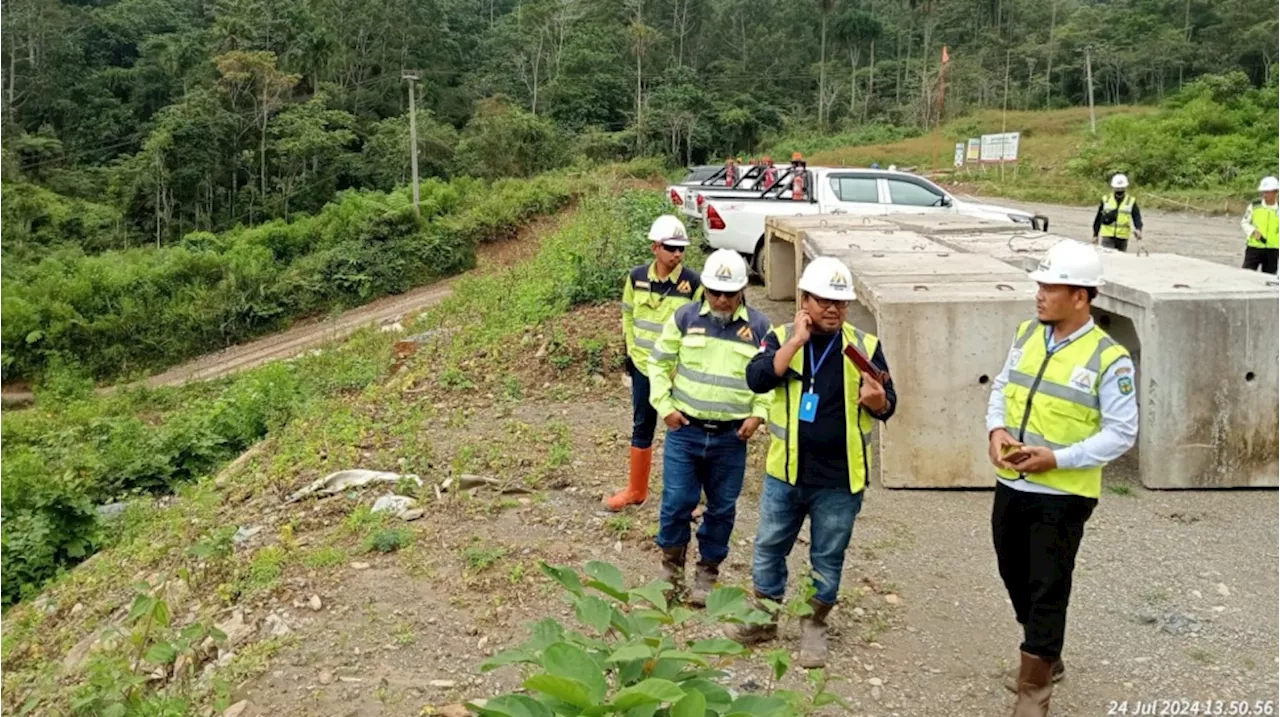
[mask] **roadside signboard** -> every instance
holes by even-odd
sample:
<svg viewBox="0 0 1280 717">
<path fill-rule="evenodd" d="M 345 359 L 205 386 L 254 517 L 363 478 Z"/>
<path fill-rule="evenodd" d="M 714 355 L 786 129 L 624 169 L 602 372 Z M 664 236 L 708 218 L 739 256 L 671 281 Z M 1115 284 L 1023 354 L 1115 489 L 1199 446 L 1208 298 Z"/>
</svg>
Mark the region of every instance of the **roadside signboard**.
<svg viewBox="0 0 1280 717">
<path fill-rule="evenodd" d="M 966 160 L 972 162 L 980 161 L 980 154 L 981 140 L 978 138 L 970 138 L 968 141 Z"/>
<path fill-rule="evenodd" d="M 1020 138 L 1020 132 L 1011 132 L 995 134 L 982 135 L 980 146 L 980 161 L 985 162 L 996 162 L 1017 161 Z"/>
<path fill-rule="evenodd" d="M 966 145 L 963 143 L 958 143 L 955 145 L 954 160 L 954 167 L 960 167 L 964 164 L 965 158 L 965 149 Z"/>
</svg>

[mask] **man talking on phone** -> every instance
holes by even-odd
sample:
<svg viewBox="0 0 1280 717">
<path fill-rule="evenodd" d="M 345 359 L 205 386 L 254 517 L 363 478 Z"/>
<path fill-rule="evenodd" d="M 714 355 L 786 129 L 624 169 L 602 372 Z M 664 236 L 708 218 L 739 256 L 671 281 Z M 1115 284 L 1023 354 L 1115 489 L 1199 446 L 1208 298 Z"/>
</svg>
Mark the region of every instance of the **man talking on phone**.
<svg viewBox="0 0 1280 717">
<path fill-rule="evenodd" d="M 799 665 L 808 668 L 824 667 L 827 657 L 827 617 L 837 601 L 846 549 L 861 505 L 871 461 L 866 445 L 873 418 L 884 421 L 893 415 L 897 398 L 878 339 L 846 322 L 849 305 L 855 299 L 851 272 L 838 258 L 815 257 L 800 278 L 801 309 L 793 323 L 772 329 L 746 370 L 747 385 L 758 394 L 774 391 L 767 424 L 771 437 L 760 504 L 760 519 L 753 560 L 753 581 L 756 600 L 783 601 L 788 575 L 786 561 L 807 515 L 810 522 L 810 560 L 816 593 L 809 602 L 812 614 L 802 617 Z M 730 636 L 746 645 L 776 637 L 777 623 L 730 627 Z"/>
<path fill-rule="evenodd" d="M 1013 717 L 1047 716 L 1053 684 L 1064 676 L 1062 653 L 1073 569 L 1085 524 L 1099 500 L 1102 468 L 1128 451 L 1135 443 L 1139 427 L 1134 365 L 1127 350 L 1096 326 L 1091 316 L 1091 303 L 1103 282 L 1101 260 L 1092 246 L 1066 239 L 1052 247 L 1030 278 L 1038 283 L 1037 320 L 1024 321 L 1018 328 L 1005 365 L 992 384 L 986 422 L 989 435 L 989 457 L 998 474 L 991 521 L 998 568 L 1023 631 L 1020 666 L 1005 682 L 1017 695 Z"/>
</svg>

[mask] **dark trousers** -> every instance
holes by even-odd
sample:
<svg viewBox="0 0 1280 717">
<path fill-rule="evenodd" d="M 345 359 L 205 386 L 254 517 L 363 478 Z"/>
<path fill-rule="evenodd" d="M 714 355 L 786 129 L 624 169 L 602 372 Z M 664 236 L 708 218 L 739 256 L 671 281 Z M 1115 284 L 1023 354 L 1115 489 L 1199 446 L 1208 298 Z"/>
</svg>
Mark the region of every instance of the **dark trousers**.
<svg viewBox="0 0 1280 717">
<path fill-rule="evenodd" d="M 637 368 L 632 362 L 628 360 L 628 365 L 631 381 L 633 412 L 633 424 L 631 442 L 632 448 L 647 449 L 652 446 L 658 418 L 656 411 L 650 403 L 650 383 L 646 375 Z"/>
<path fill-rule="evenodd" d="M 1113 248 L 1123 252 L 1127 252 L 1128 240 L 1127 238 L 1110 237 L 1101 237 L 1101 245 L 1104 247 Z"/>
<path fill-rule="evenodd" d="M 1077 496 L 1049 495 L 1019 491 L 998 483 L 995 494 L 992 515 L 992 530 L 999 571 L 1014 608 L 1016 619 L 1024 627 L 1024 639 L 1020 650 L 1051 660 L 1058 659 L 1063 648 L 1067 610 L 1076 555 L 1082 538 L 1085 524 L 1097 503 L 1096 499 Z"/>
<path fill-rule="evenodd" d="M 1251 271 L 1261 270 L 1266 273 L 1277 274 L 1278 264 L 1280 257 L 1280 249 L 1273 249 L 1248 246 L 1245 252 L 1243 264 L 1243 269 Z"/>
<path fill-rule="evenodd" d="M 692 511 L 697 507 L 701 495 L 706 494 L 707 504 L 698 533 L 700 563 L 719 564 L 727 557 L 736 515 L 736 503 L 742 488 L 747 458 L 747 443 L 738 437 L 736 429 L 713 433 L 695 425 L 687 425 L 665 434 L 662 499 L 659 514 L 659 527 L 656 542 L 661 548 L 673 548 L 687 545 L 691 538 Z"/>
</svg>

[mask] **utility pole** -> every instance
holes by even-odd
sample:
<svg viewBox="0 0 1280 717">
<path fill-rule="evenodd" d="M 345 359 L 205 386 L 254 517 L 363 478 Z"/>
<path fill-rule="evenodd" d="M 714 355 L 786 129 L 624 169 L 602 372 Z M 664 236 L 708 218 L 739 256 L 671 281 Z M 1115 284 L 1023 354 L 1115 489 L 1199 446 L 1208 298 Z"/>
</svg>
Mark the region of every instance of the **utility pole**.
<svg viewBox="0 0 1280 717">
<path fill-rule="evenodd" d="M 1007 49 L 1006 54 L 1006 69 L 1004 85 L 1004 93 L 1002 109 L 1002 126 L 1001 131 L 1002 135 L 1007 133 L 1007 117 L 1010 71 L 1011 49 Z M 1004 175 L 1003 143 L 999 163 L 1000 177 L 1003 183 Z"/>
<path fill-rule="evenodd" d="M 415 215 L 421 216 L 419 206 L 420 200 L 417 135 L 416 128 L 416 111 L 415 82 L 420 78 L 416 73 L 404 72 L 401 78 L 409 81 L 410 131 L 412 184 L 412 192 Z"/>
<path fill-rule="evenodd" d="M 1096 134 L 1096 117 L 1094 105 L 1094 98 L 1093 83 L 1091 69 L 1091 46 L 1086 45 L 1085 49 L 1086 59 L 1086 65 L 1087 91 L 1090 114 L 1090 120 L 1091 134 Z"/>
</svg>

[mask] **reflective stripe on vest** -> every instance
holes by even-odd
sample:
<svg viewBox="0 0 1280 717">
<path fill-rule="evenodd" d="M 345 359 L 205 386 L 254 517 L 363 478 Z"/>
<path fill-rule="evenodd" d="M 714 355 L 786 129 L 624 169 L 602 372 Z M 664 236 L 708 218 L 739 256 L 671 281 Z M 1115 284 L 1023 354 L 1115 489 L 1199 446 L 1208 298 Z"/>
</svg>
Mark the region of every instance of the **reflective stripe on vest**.
<svg viewBox="0 0 1280 717">
<path fill-rule="evenodd" d="M 1132 196 L 1126 196 L 1122 203 L 1117 204 L 1114 195 L 1110 194 L 1103 197 L 1103 212 L 1117 211 L 1116 219 L 1113 224 L 1102 224 L 1100 228 L 1100 237 L 1112 237 L 1122 239 L 1128 239 L 1132 231 L 1132 213 L 1135 202 Z"/>
<path fill-rule="evenodd" d="M 1248 240 L 1248 245 L 1252 247 L 1273 249 L 1280 248 L 1280 217 L 1277 213 L 1277 208 L 1262 205 L 1251 208 L 1249 221 L 1262 236 L 1262 240 L 1255 239 L 1251 234 Z"/>
<path fill-rule="evenodd" d="M 795 485 L 798 479 L 798 440 L 800 399 L 803 392 L 802 382 L 795 376 L 803 376 L 804 350 L 796 352 L 789 367 L 796 374 L 784 380 L 783 385 L 775 389 L 769 413 L 768 428 L 771 438 L 766 464 L 766 471 L 768 475 Z M 843 367 L 847 454 L 850 492 L 859 493 L 865 486 L 870 467 L 870 457 L 866 442 L 873 425 L 871 415 L 859 405 L 860 372 L 852 362 L 842 357 L 840 361 Z M 878 342 L 877 337 L 863 332 L 847 323 L 843 325 L 840 349 L 852 342 L 868 356 L 874 356 Z M 780 345 L 784 344 L 792 325 L 788 324 L 774 329 Z"/>
<path fill-rule="evenodd" d="M 689 305 L 677 314 L 674 320 L 682 332 L 670 394 L 675 407 L 686 415 L 710 421 L 744 419 L 750 416 L 757 396 L 748 386 L 745 379 L 747 365 L 760 350 L 761 334 L 767 331 L 768 321 L 763 314 L 748 307 L 742 307 L 734 319 L 722 325 L 709 314 L 700 313 L 702 305 Z M 654 356 L 662 361 L 665 356 L 655 349 Z"/>
<path fill-rule="evenodd" d="M 1130 354 L 1097 326 L 1051 354 L 1045 345 L 1044 330 L 1038 321 L 1027 321 L 1020 325 L 1013 349 L 1015 359 L 1003 392 L 1005 399 L 1005 426 L 1012 436 L 1028 445 L 1041 446 L 1055 450 L 1075 444 L 1101 431 L 1101 414 L 1098 392 L 1101 376 L 1118 359 Z M 1080 496 L 1096 498 L 1100 495 L 1102 468 L 1060 469 L 1022 476 L 1027 480 Z M 1015 471 L 999 469 L 997 475 L 1013 481 L 1021 476 Z"/>
<path fill-rule="evenodd" d="M 664 325 L 679 308 L 696 300 L 700 283 L 697 273 L 682 266 L 679 275 L 669 276 L 667 281 L 654 282 L 650 273 L 651 264 L 633 268 L 628 278 L 632 289 L 631 304 L 624 303 L 624 310 L 630 309 L 634 324 L 634 340 L 628 355 L 640 371 L 644 371 L 656 341 L 661 335 Z"/>
</svg>

